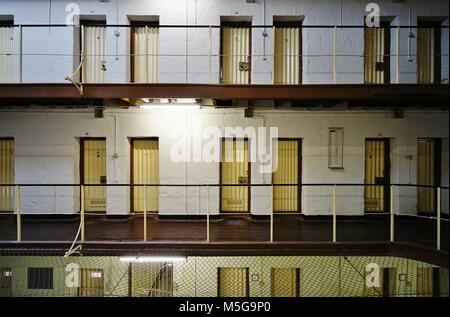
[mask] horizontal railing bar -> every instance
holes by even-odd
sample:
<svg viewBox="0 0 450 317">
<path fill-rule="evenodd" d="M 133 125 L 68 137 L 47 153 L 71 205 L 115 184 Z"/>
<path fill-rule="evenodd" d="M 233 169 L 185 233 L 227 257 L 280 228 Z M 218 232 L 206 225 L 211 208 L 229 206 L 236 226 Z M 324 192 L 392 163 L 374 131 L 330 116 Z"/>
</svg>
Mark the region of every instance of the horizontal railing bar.
<svg viewBox="0 0 450 317">
<path fill-rule="evenodd" d="M 314 183 L 292 184 L 214 184 L 210 183 L 198 184 L 132 184 L 120 183 L 118 184 L 0 184 L 0 187 L 10 187 L 14 186 L 31 187 L 49 187 L 53 186 L 58 187 L 77 187 L 81 186 L 92 187 L 141 187 L 145 186 L 154 187 L 201 187 L 205 186 L 220 187 L 234 186 L 251 187 L 286 186 L 301 186 L 299 187 L 314 186 L 323 187 L 328 186 L 355 187 L 378 186 L 388 186 L 393 185 L 399 187 L 412 187 L 439 188 L 449 190 L 449 186 L 436 186 L 432 185 L 410 184 L 398 184 L 394 183 L 388 184 L 373 184 L 351 183 Z"/>
<path fill-rule="evenodd" d="M 73 57 L 77 56 L 102 57 L 141 57 L 145 56 L 172 57 L 233 57 L 248 57 L 246 56 L 255 57 L 334 57 L 332 56 L 341 57 L 391 57 L 398 56 L 402 57 L 417 56 L 417 54 L 385 54 L 341 54 L 337 53 L 336 55 L 332 54 L 262 54 L 189 54 L 153 54 L 149 53 L 137 54 L 94 54 L 56 53 L 22 53 L 24 54 L 16 53 L 0 53 L 0 56 L 56 56 Z M 439 54 L 435 53 L 433 56 L 449 57 L 449 53 L 443 53 Z"/>
<path fill-rule="evenodd" d="M 150 27 L 165 28 L 224 28 L 229 26 L 223 25 L 180 25 L 176 24 L 172 25 L 154 25 L 149 24 Z M 79 24 L 14 24 L 9 27 L 21 27 L 26 28 L 37 27 L 35 28 L 44 27 L 72 27 L 76 28 L 82 26 Z M 325 28 L 329 29 L 340 28 L 344 29 L 347 28 L 366 28 L 366 25 L 298 25 L 302 28 Z M 389 28 L 393 29 L 400 28 L 438 28 L 445 29 L 450 27 L 448 25 L 432 26 L 404 25 L 391 25 L 387 26 L 383 26 L 382 28 Z M 124 24 L 100 24 L 90 23 L 84 26 L 111 27 L 120 27 L 127 28 L 136 27 L 136 25 Z M 276 25 L 249 25 L 245 28 L 271 28 L 276 27 Z"/>
</svg>

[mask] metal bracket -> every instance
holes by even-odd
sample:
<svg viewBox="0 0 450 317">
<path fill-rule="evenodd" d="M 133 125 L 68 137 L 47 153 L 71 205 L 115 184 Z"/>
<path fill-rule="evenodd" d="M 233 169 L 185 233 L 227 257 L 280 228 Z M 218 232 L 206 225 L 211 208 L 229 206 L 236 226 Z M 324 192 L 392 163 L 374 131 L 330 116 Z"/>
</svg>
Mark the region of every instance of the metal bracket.
<svg viewBox="0 0 450 317">
<path fill-rule="evenodd" d="M 70 76 L 66 76 L 65 79 L 66 80 L 72 83 L 77 89 L 81 96 L 83 96 L 83 86 L 82 82 L 79 82 L 74 79 L 74 78 L 81 68 L 84 60 L 84 56 L 83 54 L 80 63 L 74 73 Z"/>
</svg>

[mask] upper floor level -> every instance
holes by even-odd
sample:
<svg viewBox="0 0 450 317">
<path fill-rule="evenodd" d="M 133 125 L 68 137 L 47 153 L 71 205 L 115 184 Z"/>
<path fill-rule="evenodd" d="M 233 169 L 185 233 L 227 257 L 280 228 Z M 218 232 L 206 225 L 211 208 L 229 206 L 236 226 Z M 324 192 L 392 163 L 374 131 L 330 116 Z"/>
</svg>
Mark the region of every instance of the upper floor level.
<svg viewBox="0 0 450 317">
<path fill-rule="evenodd" d="M 366 5 L 371 1 L 337 0 L 322 2 L 309 0 L 297 1 L 260 0 L 255 2 L 241 0 L 131 1 L 56 1 L 50 7 L 43 1 L 1 1 L 0 6 L 0 83 L 63 83 L 69 80 L 79 83 L 174 83 L 197 84 L 333 84 L 448 83 L 448 16 L 443 16 L 448 10 L 448 1 L 389 1 L 378 3 L 380 28 L 368 28 L 365 22 L 367 15 L 375 14 Z"/>
</svg>

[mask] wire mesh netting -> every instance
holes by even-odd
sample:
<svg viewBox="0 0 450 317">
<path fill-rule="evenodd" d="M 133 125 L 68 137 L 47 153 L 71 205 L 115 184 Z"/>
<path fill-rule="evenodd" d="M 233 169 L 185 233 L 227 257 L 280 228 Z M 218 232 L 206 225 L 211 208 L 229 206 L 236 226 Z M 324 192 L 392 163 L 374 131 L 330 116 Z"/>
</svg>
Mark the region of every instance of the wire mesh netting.
<svg viewBox="0 0 450 317">
<path fill-rule="evenodd" d="M 323 256 L 250 256 L 202 257 L 196 256 L 183 258 L 158 257 L 77 256 L 66 257 L 58 256 L 32 256 L 25 255 L 6 255 L 0 257 L 0 296 L 97 296 L 116 297 L 121 296 L 144 297 L 229 297 L 322 297 L 441 296 L 448 297 L 449 282 L 448 269 L 415 260 L 395 257 Z"/>
</svg>

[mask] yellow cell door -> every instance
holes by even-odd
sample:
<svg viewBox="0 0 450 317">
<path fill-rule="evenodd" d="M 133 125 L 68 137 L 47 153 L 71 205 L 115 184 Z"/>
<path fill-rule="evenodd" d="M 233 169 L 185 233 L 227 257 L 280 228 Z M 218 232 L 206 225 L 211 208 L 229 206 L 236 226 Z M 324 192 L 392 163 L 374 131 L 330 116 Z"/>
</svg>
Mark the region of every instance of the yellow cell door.
<svg viewBox="0 0 450 317">
<path fill-rule="evenodd" d="M 272 268 L 271 273 L 271 297 L 300 297 L 300 268 Z"/>
<path fill-rule="evenodd" d="M 249 184 L 250 177 L 249 173 L 248 152 L 248 140 L 222 139 L 222 145 L 221 178 L 221 185 L 234 184 Z M 221 186 L 221 212 L 249 212 L 249 186 Z"/>
<path fill-rule="evenodd" d="M 14 140 L 10 139 L 0 139 L 0 212 L 12 212 L 14 208 L 13 201 L 14 191 L 14 187 L 10 186 L 2 186 L 2 184 L 14 184 Z"/>
<path fill-rule="evenodd" d="M 85 297 L 104 297 L 104 273 L 102 269 L 80 269 L 80 286 L 79 295 Z"/>
<path fill-rule="evenodd" d="M 131 160 L 132 166 L 131 171 L 132 173 L 131 178 L 132 184 L 159 184 L 159 143 L 157 139 L 131 139 Z M 141 212 L 145 210 L 151 212 L 158 212 L 159 192 L 159 187 L 151 186 L 146 186 L 146 188 L 140 186 L 132 188 L 132 210 L 136 212 Z"/>
<path fill-rule="evenodd" d="M 439 140 L 429 139 L 418 139 L 417 166 L 417 185 L 426 185 L 435 186 L 439 185 L 439 174 L 435 173 L 440 171 L 440 144 Z M 417 188 L 418 200 L 417 210 L 421 213 L 430 213 L 432 214 L 436 212 L 436 192 L 435 188 L 419 187 Z"/>
<path fill-rule="evenodd" d="M 157 83 L 159 80 L 159 27 L 141 26 L 132 27 L 132 41 L 131 45 L 132 51 L 131 61 L 132 71 L 132 82 L 141 83 Z"/>
<path fill-rule="evenodd" d="M 0 83 L 8 83 L 12 82 L 13 78 L 13 38 L 14 28 L 9 26 L 0 26 Z"/>
<path fill-rule="evenodd" d="M 84 201 L 85 211 L 92 212 L 102 212 L 106 211 L 106 186 L 87 186 L 90 184 L 107 184 L 106 173 L 106 139 L 84 139 L 82 142 L 83 149 L 82 168 L 82 175 L 83 177 L 82 182 L 85 186 L 84 191 Z"/>
<path fill-rule="evenodd" d="M 82 45 L 83 53 L 84 53 L 82 69 L 82 78 L 84 83 L 103 83 L 105 80 L 107 67 L 106 62 L 106 27 L 100 26 L 84 26 L 84 39 Z"/>
<path fill-rule="evenodd" d="M 364 47 L 364 82 L 370 84 L 385 84 L 389 83 L 390 71 L 390 30 L 387 24 L 377 28 L 373 27 L 364 29 L 365 44 Z"/>
<path fill-rule="evenodd" d="M 301 153 L 301 140 L 278 140 L 277 143 L 278 144 L 277 167 L 273 174 L 273 184 L 300 184 L 301 159 L 300 161 Z M 274 212 L 300 212 L 300 207 L 301 187 L 297 186 L 273 186 L 273 204 Z"/>
<path fill-rule="evenodd" d="M 274 60 L 273 80 L 274 84 L 301 84 L 301 36 L 300 27 L 275 27 L 274 46 L 275 53 Z"/>
<path fill-rule="evenodd" d="M 248 268 L 218 268 L 218 297 L 249 297 L 249 272 Z"/>
<path fill-rule="evenodd" d="M 221 62 L 222 70 L 221 68 L 222 82 L 224 84 L 250 84 L 251 60 L 251 30 L 247 27 L 222 27 L 222 51 Z"/>
<path fill-rule="evenodd" d="M 388 210 L 389 202 L 390 165 L 389 153 L 390 149 L 389 144 L 389 139 L 368 139 L 365 143 L 365 184 L 379 184 L 382 186 L 365 186 L 365 212 L 384 212 Z"/>
<path fill-rule="evenodd" d="M 441 35 L 439 23 L 427 22 L 429 23 L 418 22 L 419 27 L 417 30 L 417 82 L 422 84 L 431 83 L 439 83 L 441 75 L 440 73 L 441 55 Z"/>
<path fill-rule="evenodd" d="M 418 269 L 417 267 L 416 284 L 416 292 L 417 296 L 426 297 L 432 297 L 433 295 L 433 267 L 419 267 Z"/>
</svg>

